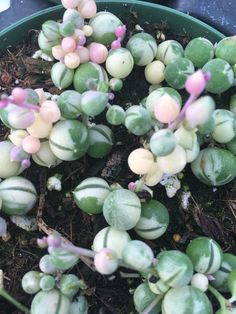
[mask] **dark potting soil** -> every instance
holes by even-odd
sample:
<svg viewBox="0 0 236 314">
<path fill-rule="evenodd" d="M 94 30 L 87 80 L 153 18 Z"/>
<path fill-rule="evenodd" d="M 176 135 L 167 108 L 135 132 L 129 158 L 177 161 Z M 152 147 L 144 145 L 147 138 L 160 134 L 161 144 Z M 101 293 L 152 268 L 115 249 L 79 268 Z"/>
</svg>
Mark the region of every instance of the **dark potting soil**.
<svg viewBox="0 0 236 314">
<path fill-rule="evenodd" d="M 125 127 L 112 127 L 115 135 L 116 143 L 111 153 L 103 159 L 96 160 L 88 157 L 72 162 L 65 162 L 52 169 L 46 169 L 34 164 L 21 175 L 31 180 L 36 187 L 39 195 L 39 202 L 29 215 L 37 218 L 42 225 L 42 219 L 48 226 L 60 232 L 65 238 L 82 247 L 90 248 L 97 232 L 107 225 L 102 215 L 88 215 L 80 211 L 73 201 L 72 192 L 82 179 L 92 176 L 101 176 L 110 183 L 117 182 L 126 188 L 129 182 L 138 179 L 130 171 L 127 165 L 127 157 L 132 150 L 140 146 L 138 137 L 127 133 Z M 235 180 L 229 184 L 215 189 L 202 184 L 195 178 L 188 167 L 184 171 L 181 190 L 171 199 L 167 197 L 164 187 L 159 185 L 153 188 L 154 198 L 164 203 L 170 212 L 170 224 L 165 234 L 160 238 L 154 241 L 146 241 L 156 254 L 162 249 L 179 249 L 184 251 L 190 240 L 201 235 L 209 236 L 219 242 L 225 252 L 236 253 L 235 243 L 236 233 L 236 184 Z M 4 282 L 6 289 L 22 303 L 29 307 L 33 296 L 28 295 L 21 289 L 21 277 L 30 270 L 38 270 L 38 264 L 40 257 L 46 254 L 46 250 L 39 249 L 36 244 L 36 239 L 44 235 L 43 231 L 26 232 L 15 225 L 5 216 L 8 221 L 9 239 L 0 240 L 0 267 L 4 272 L 5 277 Z M 127 269 L 120 269 L 112 276 L 103 276 L 93 271 L 85 263 L 81 262 L 70 271 L 84 280 L 88 287 L 83 293 L 88 298 L 90 314 L 126 314 L 134 311 L 132 299 L 132 293 L 137 285 L 142 282 L 141 278 L 124 278 L 120 271 L 128 273 Z M 37 31 L 30 31 L 29 36 L 29 41 L 5 53 L 0 56 L 0 85 L 3 92 L 9 93 L 13 87 L 18 86 L 32 88 L 41 88 L 54 94 L 61 93 L 52 83 L 50 77 L 51 64 L 45 61 L 32 59 L 32 55 L 37 49 Z M 139 67 L 134 70 L 124 83 L 124 87 L 120 93 L 116 93 L 113 103 L 121 105 L 125 108 L 139 103 L 148 93 L 148 83 L 144 80 L 143 68 Z M 176 39 L 185 46 L 191 38 L 172 35 L 167 26 L 164 22 L 159 25 L 151 25 L 147 23 L 142 26 L 144 30 L 156 36 L 157 30 L 164 34 L 166 39 Z M 59 192 L 46 190 L 46 179 L 56 173 L 63 174 L 62 181 L 63 190 Z M 0 314 L 21 313 L 0 298 Z M 135 32 L 137 17 L 135 12 L 131 12 L 127 24 L 130 35 Z M 181 192 L 190 190 L 191 194 L 189 205 L 185 209 L 181 205 Z M 9 131 L 4 125 L 0 124 L 0 140 L 7 139 Z M 228 102 L 229 93 L 216 98 L 217 103 L 220 107 Z M 142 240 L 132 230 L 131 237 Z M 99 122 L 104 121 L 104 115 L 98 116 Z"/>
</svg>

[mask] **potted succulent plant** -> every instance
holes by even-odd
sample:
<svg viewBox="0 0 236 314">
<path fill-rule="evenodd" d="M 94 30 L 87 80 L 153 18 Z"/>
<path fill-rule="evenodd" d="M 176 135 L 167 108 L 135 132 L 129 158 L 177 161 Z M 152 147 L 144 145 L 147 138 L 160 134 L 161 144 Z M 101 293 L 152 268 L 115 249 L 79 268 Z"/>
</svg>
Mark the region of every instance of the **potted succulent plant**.
<svg viewBox="0 0 236 314">
<path fill-rule="evenodd" d="M 1 95 L 0 106 L 0 116 L 2 123 L 9 131 L 8 138 L 1 141 L 0 172 L 0 191 L 1 209 L 5 217 L 0 219 L 1 235 L 6 234 L 6 216 L 23 217 L 34 208 L 36 212 L 36 225 L 49 235 L 37 241 L 39 247 L 49 252 L 40 259 L 39 270 L 30 270 L 22 277 L 22 287 L 25 292 L 34 296 L 29 309 L 12 298 L 3 286 L 3 272 L 0 273 L 0 294 L 24 312 L 46 313 L 88 313 L 89 305 L 85 296 L 89 296 L 89 286 L 93 282 L 83 281 L 73 267 L 81 260 L 91 269 L 93 276 L 118 274 L 124 277 L 127 285 L 129 276 L 138 280 L 130 282 L 135 310 L 142 314 L 155 313 L 175 314 L 190 313 L 213 313 L 213 308 L 224 314 L 235 313 L 236 267 L 236 255 L 223 252 L 221 246 L 213 238 L 188 236 L 182 247 L 151 244 L 167 232 L 174 215 L 164 202 L 163 191 L 155 188 L 158 184 L 164 185 L 169 197 L 173 197 L 180 188 L 181 175 L 185 172 L 207 186 L 218 187 L 233 181 L 236 175 L 236 96 L 234 88 L 236 72 L 236 37 L 227 38 L 212 28 L 188 16 L 154 4 L 130 1 L 95 2 L 91 0 L 62 0 L 63 7 L 52 8 L 30 17 L 0 33 L 3 49 L 18 44 L 26 38 L 29 27 L 39 29 L 37 40 L 40 50 L 37 54 L 46 60 L 41 64 L 43 72 L 50 67 L 50 80 L 53 84 L 53 94 L 47 93 L 43 84 L 35 88 L 18 86 Z M 84 232 L 69 241 L 53 221 L 53 229 L 44 223 L 42 209 L 55 206 L 61 211 L 62 219 L 79 216 L 76 226 Z M 228 108 L 220 104 L 219 94 L 226 95 Z M 88 235 L 85 221 L 93 223 L 92 237 Z M 212 304 L 208 297 L 211 292 L 220 304 Z M 119 272 L 120 267 L 128 268 L 132 274 Z M 122 304 L 119 300 L 117 312 L 123 313 Z M 16 28 L 22 31 L 22 38 L 17 38 Z M 120 146 L 123 151 L 119 160 L 117 153 Z M 90 307 L 91 313 L 98 313 L 98 308 L 94 309 Z M 94 287 L 99 291 L 100 278 Z M 79 247 L 69 242 L 76 239 Z M 61 216 L 52 209 L 55 218 Z M 178 243 L 178 233 L 172 238 Z M 229 292 L 230 298 L 220 293 Z M 168 23 L 163 29 L 163 19 Z M 37 174 L 41 183 L 37 186 Z M 39 205 L 35 205 L 39 194 Z M 132 306 L 123 310 L 129 312 Z"/>
</svg>

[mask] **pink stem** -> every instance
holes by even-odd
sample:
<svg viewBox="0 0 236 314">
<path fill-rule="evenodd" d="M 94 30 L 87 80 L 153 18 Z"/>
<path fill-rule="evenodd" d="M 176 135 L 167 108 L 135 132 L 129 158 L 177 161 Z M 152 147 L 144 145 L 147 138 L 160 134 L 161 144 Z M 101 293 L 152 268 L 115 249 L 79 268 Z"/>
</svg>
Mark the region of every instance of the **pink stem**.
<svg viewBox="0 0 236 314">
<path fill-rule="evenodd" d="M 188 99 L 180 112 L 180 113 L 176 119 L 168 125 L 168 129 L 172 130 L 176 129 L 176 128 L 180 123 L 184 119 L 186 111 L 191 104 L 197 99 L 198 95 L 192 94 L 191 93 Z"/>
<path fill-rule="evenodd" d="M 11 104 L 12 102 L 13 104 L 23 108 L 30 109 L 34 110 L 34 111 L 38 112 L 40 111 L 40 107 L 39 106 L 27 103 L 23 103 L 21 104 L 13 103 L 11 100 Z"/>
<path fill-rule="evenodd" d="M 35 111 L 38 112 L 40 111 L 40 107 L 39 106 L 27 103 L 17 103 L 12 100 L 14 99 L 6 98 L 4 98 L 4 100 L 6 99 L 8 101 L 8 105 L 10 103 L 22 108 L 30 109 Z"/>
<path fill-rule="evenodd" d="M 72 253 L 76 253 L 76 254 L 85 256 L 89 257 L 94 258 L 94 257 L 96 253 L 91 250 L 86 249 L 78 247 L 73 245 L 62 243 L 61 242 L 60 247 Z"/>
</svg>

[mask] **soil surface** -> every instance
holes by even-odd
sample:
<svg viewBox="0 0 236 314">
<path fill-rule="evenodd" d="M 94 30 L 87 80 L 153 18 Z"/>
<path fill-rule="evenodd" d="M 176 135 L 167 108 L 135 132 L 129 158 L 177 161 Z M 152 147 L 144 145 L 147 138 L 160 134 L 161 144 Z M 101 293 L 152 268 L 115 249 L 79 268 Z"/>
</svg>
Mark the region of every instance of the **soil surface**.
<svg viewBox="0 0 236 314">
<path fill-rule="evenodd" d="M 127 134 L 125 127 L 112 127 L 115 135 L 116 143 L 112 151 L 106 158 L 97 160 L 88 157 L 72 162 L 65 162 L 54 168 L 49 170 L 36 165 L 32 161 L 32 166 L 21 175 L 30 179 L 37 188 L 39 199 L 37 206 L 30 212 L 30 216 L 37 217 L 42 227 L 42 220 L 51 228 L 57 230 L 70 241 L 82 247 L 90 248 L 94 237 L 98 231 L 105 227 L 106 223 L 102 215 L 89 216 L 78 209 L 73 201 L 72 192 L 82 179 L 92 176 L 101 176 L 110 183 L 117 182 L 126 188 L 129 182 L 138 179 L 130 171 L 127 166 L 127 157 L 133 149 L 141 146 L 137 137 Z M 154 198 L 164 203 L 170 212 L 170 224 L 165 235 L 154 241 L 146 241 L 157 254 L 162 249 L 179 249 L 184 251 L 190 240 L 198 236 L 203 235 L 211 237 L 219 242 L 225 252 L 236 253 L 235 241 L 236 237 L 236 181 L 219 188 L 209 187 L 200 183 L 192 174 L 188 166 L 184 172 L 181 189 L 174 198 L 167 198 L 164 187 L 159 185 L 153 188 Z M 3 215 L 8 221 L 9 239 L 0 239 L 0 269 L 3 269 L 5 276 L 5 288 L 9 291 L 22 303 L 29 307 L 32 297 L 23 292 L 21 285 L 21 278 L 28 270 L 38 270 L 39 258 L 47 252 L 38 248 L 36 244 L 36 239 L 44 235 L 42 230 L 31 232 L 24 231 L 12 223 L 9 218 Z M 141 282 L 141 278 L 124 278 L 123 272 L 128 273 L 127 269 L 120 269 L 112 276 L 102 276 L 92 270 L 81 261 L 72 271 L 85 281 L 88 287 L 83 294 L 88 298 L 90 314 L 126 314 L 133 311 L 132 293 L 137 285 Z M 6 52 L 0 56 L 0 80 L 1 92 L 9 93 L 13 87 L 17 86 L 35 88 L 41 88 L 52 93 L 61 93 L 53 84 L 50 78 L 51 63 L 45 61 L 32 59 L 32 55 L 37 49 L 37 32 L 30 31 L 29 36 L 29 41 L 10 51 Z M 121 105 L 125 108 L 139 103 L 148 93 L 148 85 L 143 76 L 143 68 L 135 68 L 132 74 L 125 80 L 122 92 L 117 93 L 113 103 Z M 145 30 L 155 36 L 158 30 L 164 34 L 166 39 L 177 39 L 185 46 L 191 38 L 176 36 L 169 32 L 167 25 L 163 21 L 162 25 L 141 25 Z M 62 192 L 47 191 L 45 187 L 47 178 L 56 173 L 62 174 Z M 21 313 L 0 298 L 0 314 Z M 182 206 L 181 193 L 189 190 L 191 194 L 188 206 Z M 130 16 L 128 28 L 133 34 L 137 17 L 134 12 Z M 0 124 L 0 140 L 7 139 L 9 131 L 5 126 Z M 216 98 L 218 104 L 227 103 L 229 94 Z M 130 231 L 131 238 L 140 239 L 134 232 Z M 103 115 L 98 117 L 100 122 L 104 121 Z"/>
</svg>

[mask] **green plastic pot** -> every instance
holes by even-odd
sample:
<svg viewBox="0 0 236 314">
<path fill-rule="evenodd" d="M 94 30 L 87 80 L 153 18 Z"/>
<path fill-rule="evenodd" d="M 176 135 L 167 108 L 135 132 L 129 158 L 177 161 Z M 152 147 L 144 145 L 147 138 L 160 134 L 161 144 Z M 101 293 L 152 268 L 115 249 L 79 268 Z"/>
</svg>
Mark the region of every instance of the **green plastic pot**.
<svg viewBox="0 0 236 314">
<path fill-rule="evenodd" d="M 139 17 L 139 23 L 141 24 L 147 21 L 150 23 L 159 23 L 162 21 L 166 21 L 172 31 L 177 34 L 188 35 L 192 37 L 205 37 L 214 43 L 225 37 L 223 34 L 206 24 L 190 16 L 172 9 L 159 5 L 151 3 L 131 0 L 125 1 L 114 0 L 106 1 L 101 1 L 97 0 L 98 11 L 106 10 L 116 14 L 125 24 L 129 16 L 131 10 L 136 11 Z M 50 19 L 56 20 L 61 18 L 64 11 L 63 6 L 57 6 L 43 10 L 21 20 L 0 32 L 0 52 L 11 46 L 14 46 L 27 39 L 29 30 L 32 29 L 40 29 L 43 22 Z"/>
<path fill-rule="evenodd" d="M 56 4 L 61 4 L 61 1 L 59 0 L 50 0 L 48 1 Z"/>
</svg>

